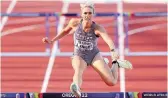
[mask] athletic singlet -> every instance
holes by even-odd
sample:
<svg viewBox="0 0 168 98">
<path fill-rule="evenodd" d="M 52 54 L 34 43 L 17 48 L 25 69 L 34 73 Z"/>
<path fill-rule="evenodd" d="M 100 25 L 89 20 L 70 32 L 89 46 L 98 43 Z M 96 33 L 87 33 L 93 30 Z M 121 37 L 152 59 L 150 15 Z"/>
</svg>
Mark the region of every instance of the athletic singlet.
<svg viewBox="0 0 168 98">
<path fill-rule="evenodd" d="M 83 28 L 82 27 L 82 22 L 80 22 L 80 23 L 77 28 L 77 29 L 74 34 L 74 55 L 77 55 L 81 57 L 87 64 L 87 65 L 91 65 L 92 64 L 92 60 L 93 60 L 97 53 L 99 53 L 99 50 L 97 46 L 97 40 L 98 36 L 96 35 L 94 30 L 95 28 L 95 22 L 92 23 L 91 28 L 89 32 L 84 32 Z"/>
</svg>

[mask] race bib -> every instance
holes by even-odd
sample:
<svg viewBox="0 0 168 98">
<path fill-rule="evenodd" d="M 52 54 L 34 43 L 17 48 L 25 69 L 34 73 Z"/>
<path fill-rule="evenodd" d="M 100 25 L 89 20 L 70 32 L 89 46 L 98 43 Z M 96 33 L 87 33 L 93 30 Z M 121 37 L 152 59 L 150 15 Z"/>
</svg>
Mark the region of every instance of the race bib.
<svg viewBox="0 0 168 98">
<path fill-rule="evenodd" d="M 78 50 L 79 49 L 83 51 L 88 50 L 93 50 L 93 43 L 85 41 L 76 40 L 75 42 L 75 46 Z"/>
</svg>

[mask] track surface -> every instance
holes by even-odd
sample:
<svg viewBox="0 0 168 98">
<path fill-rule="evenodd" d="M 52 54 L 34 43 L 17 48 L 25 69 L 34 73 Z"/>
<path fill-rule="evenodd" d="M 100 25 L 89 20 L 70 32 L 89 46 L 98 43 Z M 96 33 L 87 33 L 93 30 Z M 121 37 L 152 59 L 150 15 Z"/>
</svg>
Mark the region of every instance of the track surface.
<svg viewBox="0 0 168 98">
<path fill-rule="evenodd" d="M 40 92 L 41 90 L 42 84 L 47 66 L 48 65 L 49 57 L 2 57 L 2 68 L 1 72 L 2 78 L 1 83 L 2 88 L 2 92 Z M 131 61 L 134 66 L 134 70 L 126 70 L 126 91 L 135 91 L 139 92 L 150 91 L 166 91 L 167 84 L 166 77 L 166 56 L 156 56 L 138 57 L 132 56 L 134 57 L 125 57 L 126 59 Z M 45 19 L 41 17 L 31 18 L 12 18 L 10 16 L 3 30 L 3 32 L 23 27 L 30 26 L 34 25 L 34 28 L 7 35 L 2 37 L 2 52 L 41 52 L 45 51 L 45 45 L 40 41 L 45 35 Z M 166 51 L 166 36 L 166 26 L 161 27 L 163 28 L 157 29 L 149 30 L 129 36 L 129 46 L 131 51 Z M 47 90 L 47 92 L 69 92 L 69 86 L 72 82 L 73 70 L 71 66 L 71 61 L 70 57 L 56 57 L 55 62 L 50 79 Z M 82 90 L 85 92 L 120 92 L 120 87 L 119 83 L 115 86 L 109 87 L 103 82 L 98 74 L 90 67 L 84 72 Z M 63 6 L 62 2 L 27 2 L 18 2 L 12 12 L 61 12 L 61 9 Z M 161 12 L 166 11 L 166 5 L 160 4 L 124 4 L 124 12 L 154 12 L 159 11 Z M 61 51 L 67 51 L 72 52 L 74 47 L 69 47 L 73 45 L 72 36 L 67 36 L 60 40 L 60 47 Z M 134 29 L 152 25 L 166 23 L 166 18 L 165 20 L 162 16 L 160 21 L 156 21 L 148 22 L 137 24 L 130 24 L 129 31 Z M 109 12 L 109 7 L 112 12 L 116 12 L 116 4 L 96 4 L 96 12 Z M 113 23 L 115 19 L 112 17 L 98 17 L 93 19 L 98 23 L 103 25 Z M 54 36 L 56 32 L 54 25 L 55 18 L 49 18 L 52 25 L 50 29 L 50 37 Z M 70 4 L 68 12 L 79 12 L 79 5 L 75 4 Z M 101 51 L 107 51 L 109 50 L 107 46 L 101 38 L 99 40 L 99 46 Z M 114 26 L 110 25 L 105 27 L 110 36 L 114 39 Z M 2 12 L 6 12 L 7 8 L 9 5 L 10 1 L 2 1 Z M 138 21 L 139 18 L 131 17 L 128 21 Z M 145 17 L 140 19 L 145 19 Z M 152 18 L 151 16 L 147 18 Z M 65 19 L 69 20 L 70 18 Z"/>
</svg>

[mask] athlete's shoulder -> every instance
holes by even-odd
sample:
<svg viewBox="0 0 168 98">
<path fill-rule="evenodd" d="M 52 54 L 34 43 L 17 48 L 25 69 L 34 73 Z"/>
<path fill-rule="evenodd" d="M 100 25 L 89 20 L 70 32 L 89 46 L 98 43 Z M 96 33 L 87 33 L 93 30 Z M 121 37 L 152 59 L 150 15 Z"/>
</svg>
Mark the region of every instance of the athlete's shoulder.
<svg viewBox="0 0 168 98">
<path fill-rule="evenodd" d="M 71 20 L 70 18 L 69 24 L 70 26 L 75 27 L 80 23 L 80 19 L 78 18 L 72 18 Z"/>
<path fill-rule="evenodd" d="M 101 25 L 97 23 L 95 23 L 95 30 L 99 30 L 97 31 L 101 30 L 104 30 L 104 27 Z"/>
</svg>

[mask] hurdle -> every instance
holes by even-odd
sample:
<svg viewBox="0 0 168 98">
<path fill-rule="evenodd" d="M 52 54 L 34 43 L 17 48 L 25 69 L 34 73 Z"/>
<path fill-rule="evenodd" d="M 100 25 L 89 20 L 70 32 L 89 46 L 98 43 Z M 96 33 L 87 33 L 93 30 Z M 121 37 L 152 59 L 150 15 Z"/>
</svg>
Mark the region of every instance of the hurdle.
<svg viewBox="0 0 168 98">
<path fill-rule="evenodd" d="M 46 37 L 49 37 L 49 29 L 50 25 L 49 20 L 50 17 L 55 17 L 57 21 L 56 22 L 55 24 L 57 30 L 58 29 L 58 25 L 59 19 L 60 16 L 73 17 L 80 17 L 80 14 L 76 13 L 11 13 L 9 14 L 5 13 L 1 13 L 2 18 L 3 16 L 16 17 L 45 17 L 46 22 L 45 25 L 46 31 L 45 33 Z M 3 52 L 2 51 L 1 56 L 11 57 L 16 56 L 14 57 L 19 57 L 23 56 L 28 57 L 32 56 L 37 57 L 46 56 L 50 56 L 50 53 L 51 49 L 49 48 L 49 44 L 46 44 L 46 51 L 44 52 Z M 115 13 L 111 12 L 112 13 L 95 13 L 94 17 L 105 17 L 103 16 L 110 17 L 115 17 L 115 21 L 117 21 L 117 17 L 119 16 L 119 13 Z M 114 24 L 115 28 L 114 32 L 115 36 L 114 43 L 117 48 L 118 46 L 118 35 L 117 28 L 118 30 L 117 23 Z M 56 55 L 59 56 L 70 56 L 74 53 L 70 52 L 64 52 L 58 51 Z M 102 52 L 101 51 L 102 55 L 106 56 L 110 56 L 110 52 Z M 58 42 L 58 46 L 57 46 L 59 50 L 59 40 Z M 124 14 L 123 14 L 124 16 L 126 15 Z"/>
</svg>

